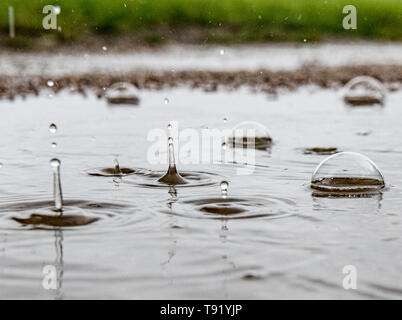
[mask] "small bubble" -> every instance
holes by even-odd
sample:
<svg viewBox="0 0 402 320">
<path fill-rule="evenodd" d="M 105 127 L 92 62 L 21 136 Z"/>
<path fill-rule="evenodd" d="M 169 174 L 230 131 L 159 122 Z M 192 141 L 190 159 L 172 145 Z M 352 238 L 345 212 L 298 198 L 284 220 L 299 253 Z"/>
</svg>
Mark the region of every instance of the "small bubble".
<svg viewBox="0 0 402 320">
<path fill-rule="evenodd" d="M 57 126 L 53 123 L 52 122 L 49 126 L 49 131 L 52 133 L 56 133 L 57 131 Z"/>
<path fill-rule="evenodd" d="M 52 148 L 56 148 L 57 146 L 56 142 L 52 142 L 51 146 Z"/>
<path fill-rule="evenodd" d="M 60 161 L 59 159 L 55 158 L 51 159 L 50 162 L 51 166 L 55 168 L 59 167 L 61 162 Z"/>
<path fill-rule="evenodd" d="M 169 102 L 170 102 L 168 98 L 164 98 L 164 101 L 165 105 L 169 104 Z"/>
<path fill-rule="evenodd" d="M 47 82 L 47 86 L 49 87 L 53 87 L 55 83 L 53 82 L 55 81 L 49 80 Z"/>
</svg>

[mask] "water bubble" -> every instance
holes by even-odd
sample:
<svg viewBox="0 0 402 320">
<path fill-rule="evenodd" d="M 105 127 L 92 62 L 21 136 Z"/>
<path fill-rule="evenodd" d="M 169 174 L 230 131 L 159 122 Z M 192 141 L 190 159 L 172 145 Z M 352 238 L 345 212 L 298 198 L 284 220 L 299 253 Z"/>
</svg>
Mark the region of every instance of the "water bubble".
<svg viewBox="0 0 402 320">
<path fill-rule="evenodd" d="M 164 101 L 165 105 L 169 104 L 169 102 L 170 102 L 168 98 L 164 98 Z"/>
<path fill-rule="evenodd" d="M 344 100 L 347 104 L 356 106 L 365 105 L 383 104 L 385 99 L 386 94 L 386 90 L 382 83 L 376 79 L 371 77 L 365 76 L 361 76 L 354 78 L 347 83 L 342 91 Z"/>
<path fill-rule="evenodd" d="M 52 148 L 56 148 L 57 147 L 57 143 L 56 142 L 52 142 L 51 145 Z"/>
<path fill-rule="evenodd" d="M 223 56 L 225 54 L 225 50 L 224 49 L 220 49 L 220 55 Z"/>
<path fill-rule="evenodd" d="M 340 152 L 329 157 L 320 163 L 315 170 L 311 179 L 311 187 L 316 190 L 332 193 L 336 195 L 355 193 L 369 192 L 381 190 L 385 185 L 384 179 L 382 174 L 376 165 L 368 158 L 360 154 L 352 152 Z"/>
<path fill-rule="evenodd" d="M 272 143 L 272 139 L 270 134 L 268 130 L 265 126 L 260 123 L 253 121 L 245 121 L 240 123 L 233 127 L 231 136 L 228 139 L 228 144 L 234 147 L 243 148 L 253 148 L 261 150 L 267 149 Z"/>
<path fill-rule="evenodd" d="M 49 80 L 47 82 L 47 86 L 49 87 L 53 87 L 55 83 L 53 82 L 55 81 Z"/>
<path fill-rule="evenodd" d="M 105 96 L 109 104 L 133 104 L 135 105 L 139 103 L 138 91 L 132 84 L 124 82 L 117 82 L 110 86 L 105 92 Z"/>
<path fill-rule="evenodd" d="M 53 168 L 55 168 L 59 167 L 61 163 L 59 159 L 55 158 L 54 158 L 50 160 L 50 163 Z"/>
<path fill-rule="evenodd" d="M 52 133 L 56 133 L 57 131 L 57 126 L 53 123 L 52 122 L 49 126 L 49 131 Z"/>
</svg>

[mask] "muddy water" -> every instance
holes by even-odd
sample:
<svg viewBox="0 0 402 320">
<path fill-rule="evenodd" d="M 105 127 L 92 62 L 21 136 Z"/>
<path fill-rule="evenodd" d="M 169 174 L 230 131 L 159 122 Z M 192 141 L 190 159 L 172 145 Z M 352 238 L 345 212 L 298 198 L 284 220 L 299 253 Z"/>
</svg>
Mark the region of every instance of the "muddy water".
<svg viewBox="0 0 402 320">
<path fill-rule="evenodd" d="M 352 108 L 344 106 L 335 91 L 303 88 L 292 93 L 283 93 L 273 100 L 262 94 L 252 94 L 244 90 L 208 93 L 179 89 L 168 91 L 141 91 L 139 107 L 112 107 L 91 94 L 86 98 L 64 92 L 50 98 L 44 93 L 38 97 L 0 102 L 1 117 L 0 136 L 0 239 L 0 298 L 263 298 L 401 298 L 402 241 L 401 236 L 402 175 L 401 168 L 402 147 L 401 106 L 402 92 L 391 92 L 384 108 Z M 159 185 L 157 179 L 166 172 L 167 164 L 150 164 L 146 155 L 152 143 L 146 139 L 151 129 L 166 129 L 168 122 L 178 120 L 179 129 L 232 127 L 244 120 L 258 121 L 270 129 L 274 142 L 270 150 L 256 150 L 254 173 L 240 176 L 237 170 L 246 166 L 232 163 L 212 163 L 189 164 L 179 156 L 177 166 L 192 183 L 174 189 Z M 380 194 L 369 198 L 315 198 L 309 186 L 312 172 L 325 155 L 313 151 L 323 149 L 360 152 L 371 158 L 383 172 L 388 187 Z M 56 157 L 61 160 L 61 175 L 66 214 L 95 218 L 93 223 L 76 227 L 28 226 L 21 224 L 11 218 L 25 218 L 32 214 L 52 214 L 52 172 L 48 160 Z M 113 168 L 116 157 L 121 167 L 139 169 L 142 174 L 131 174 L 120 178 L 88 175 L 95 168 Z M 355 265 L 358 277 L 356 290 L 344 290 L 342 269 L 346 265 Z M 56 269 L 58 290 L 45 290 L 43 284 L 44 270 Z M 227 197 L 222 197 L 219 182 L 229 181 Z M 48 132 L 50 123 L 57 123 L 57 133 Z"/>
</svg>

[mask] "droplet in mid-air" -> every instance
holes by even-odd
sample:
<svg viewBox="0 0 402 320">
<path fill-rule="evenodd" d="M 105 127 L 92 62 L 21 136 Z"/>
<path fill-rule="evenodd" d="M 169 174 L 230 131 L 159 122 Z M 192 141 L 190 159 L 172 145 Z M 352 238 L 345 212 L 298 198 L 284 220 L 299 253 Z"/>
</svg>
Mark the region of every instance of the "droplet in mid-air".
<svg viewBox="0 0 402 320">
<path fill-rule="evenodd" d="M 3 163 L 0 162 L 0 169 L 3 168 Z"/>
<path fill-rule="evenodd" d="M 57 147 L 57 143 L 56 142 L 52 142 L 51 145 L 52 148 L 56 148 Z"/>
<path fill-rule="evenodd" d="M 220 55 L 223 56 L 225 54 L 225 50 L 224 49 L 220 49 Z"/>
<path fill-rule="evenodd" d="M 386 94 L 386 90 L 382 83 L 378 80 L 374 78 L 366 76 L 360 76 L 355 78 L 354 78 L 347 83 L 342 91 L 344 101 L 348 104 L 354 106 L 359 106 L 380 104 L 380 105 L 384 104 Z"/>
<path fill-rule="evenodd" d="M 227 148 L 227 143 L 225 142 L 223 142 L 222 145 L 221 144 L 223 150 L 226 150 Z"/>
<path fill-rule="evenodd" d="M 229 185 L 227 181 L 222 181 L 220 184 L 221 190 L 221 194 L 223 198 L 226 198 L 228 193 L 228 185 Z"/>
<path fill-rule="evenodd" d="M 236 148 L 254 148 L 260 150 L 264 150 L 270 147 L 272 143 L 272 139 L 270 134 L 267 128 L 263 125 L 257 122 L 253 121 L 245 121 L 240 123 L 233 127 L 231 136 L 228 139 L 228 144 Z"/>
<path fill-rule="evenodd" d="M 61 185 L 60 170 L 60 165 L 61 163 L 59 159 L 54 158 L 50 160 L 50 163 L 53 169 L 53 187 L 54 205 L 54 209 L 57 211 L 62 211 L 63 206 L 62 191 Z"/>
<path fill-rule="evenodd" d="M 164 98 L 164 104 L 166 105 L 170 103 L 168 102 L 170 102 L 168 98 Z"/>
<path fill-rule="evenodd" d="M 226 123 L 227 122 L 227 118 L 225 118 L 227 117 L 223 118 L 223 122 Z"/>
<path fill-rule="evenodd" d="M 47 84 L 48 87 L 53 87 L 55 83 L 54 82 L 53 80 L 48 80 L 46 84 Z"/>
<path fill-rule="evenodd" d="M 107 47 L 106 46 L 102 46 L 102 50 L 105 51 L 107 51 Z"/>
<path fill-rule="evenodd" d="M 173 185 L 187 184 L 187 182 L 177 171 L 175 162 L 174 151 L 173 138 L 169 136 L 168 141 L 168 160 L 169 166 L 167 171 L 165 175 L 158 179 L 158 181 L 166 184 Z"/>
<path fill-rule="evenodd" d="M 384 177 L 376 165 L 370 159 L 363 155 L 352 152 L 340 152 L 329 157 L 320 163 L 315 170 L 312 176 L 311 183 L 311 188 L 328 194 L 331 196 L 359 196 L 362 194 L 378 191 L 385 187 Z"/>
<path fill-rule="evenodd" d="M 60 6 L 54 6 L 53 9 L 54 7 L 54 12 L 56 15 L 60 14 L 61 10 Z"/>
<path fill-rule="evenodd" d="M 110 86 L 105 92 L 105 96 L 109 104 L 128 104 L 137 105 L 140 101 L 138 97 L 138 91 L 132 84 L 124 82 L 117 82 Z"/>
<path fill-rule="evenodd" d="M 53 123 L 52 122 L 49 126 L 49 131 L 52 133 L 56 133 L 57 131 L 57 126 Z"/>
<path fill-rule="evenodd" d="M 120 165 L 118 159 L 115 159 L 114 162 L 114 173 L 118 175 L 122 173 L 121 168 L 120 170 Z"/>
</svg>

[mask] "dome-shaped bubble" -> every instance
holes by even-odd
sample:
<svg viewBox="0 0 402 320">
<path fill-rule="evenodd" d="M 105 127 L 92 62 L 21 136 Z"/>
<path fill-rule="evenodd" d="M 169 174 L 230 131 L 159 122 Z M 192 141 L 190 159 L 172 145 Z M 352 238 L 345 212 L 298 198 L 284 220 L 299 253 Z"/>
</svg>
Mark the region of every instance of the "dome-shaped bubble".
<svg viewBox="0 0 402 320">
<path fill-rule="evenodd" d="M 317 167 L 312 176 L 311 183 L 311 188 L 321 191 L 339 193 L 360 193 L 376 191 L 382 189 L 385 185 L 383 175 L 375 164 L 370 159 L 363 155 L 352 152 L 340 152 L 329 157 L 321 162 Z"/>
<path fill-rule="evenodd" d="M 108 103 L 113 104 L 137 104 L 139 103 L 139 99 L 137 95 L 137 90 L 132 84 L 124 82 L 119 82 L 115 83 L 106 90 L 105 95 L 108 102 Z"/>
<path fill-rule="evenodd" d="M 234 147 L 245 148 L 266 149 L 271 145 L 272 141 L 271 135 L 266 127 L 260 123 L 253 121 L 245 121 L 240 123 L 233 127 L 232 132 L 228 140 L 228 144 Z"/>
<path fill-rule="evenodd" d="M 376 79 L 371 77 L 365 76 L 359 76 L 349 81 L 345 86 L 343 90 L 343 98 L 346 103 L 352 105 L 357 106 L 364 105 L 383 104 L 384 102 L 386 90 L 382 83 Z"/>
</svg>

